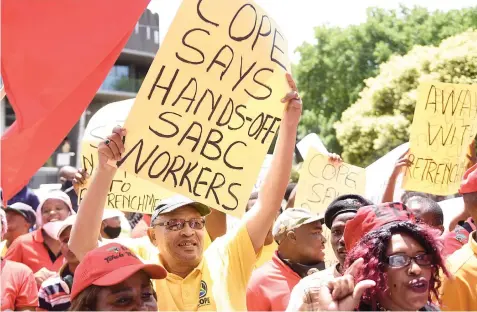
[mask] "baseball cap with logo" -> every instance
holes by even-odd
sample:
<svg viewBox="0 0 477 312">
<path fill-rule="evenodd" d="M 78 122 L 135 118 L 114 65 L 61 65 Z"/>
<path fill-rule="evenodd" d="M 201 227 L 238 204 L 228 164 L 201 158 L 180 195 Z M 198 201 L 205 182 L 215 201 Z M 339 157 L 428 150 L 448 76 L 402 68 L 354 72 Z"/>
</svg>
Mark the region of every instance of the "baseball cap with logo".
<svg viewBox="0 0 477 312">
<path fill-rule="evenodd" d="M 16 203 L 9 205 L 5 208 L 4 207 L 5 212 L 9 211 L 13 211 L 19 214 L 24 217 L 29 224 L 33 226 L 36 222 L 36 214 L 32 207 L 26 204 L 20 202 L 16 202 Z"/>
<path fill-rule="evenodd" d="M 184 196 L 180 195 L 176 195 L 169 198 L 160 201 L 159 205 L 155 209 L 151 218 L 151 224 L 153 224 L 155 220 L 160 215 L 168 213 L 185 206 L 191 206 L 195 208 L 199 212 L 201 216 L 205 216 L 210 214 L 210 208 L 203 204 L 194 201 Z"/>
<path fill-rule="evenodd" d="M 310 211 L 306 209 L 300 208 L 290 208 L 281 213 L 275 222 L 272 229 L 272 234 L 275 240 L 279 242 L 285 238 L 287 232 L 300 227 L 300 226 L 322 220 L 323 216 L 316 214 L 314 214 Z"/>
<path fill-rule="evenodd" d="M 162 266 L 153 264 L 144 264 L 129 248 L 117 243 L 110 243 L 88 252 L 76 269 L 70 298 L 72 300 L 88 287 L 92 285 L 101 286 L 112 286 L 122 282 L 137 272 L 142 270 L 149 275 L 151 279 L 162 279 L 166 277 L 167 272 Z"/>
<path fill-rule="evenodd" d="M 407 207 L 401 203 L 395 202 L 393 203 L 385 203 L 363 207 L 357 211 L 357 215 L 346 223 L 344 233 L 343 235 L 346 248 L 349 251 L 358 243 L 360 239 L 368 233 L 388 223 L 398 221 L 413 221 L 413 216 L 411 212 L 407 210 Z"/>
</svg>

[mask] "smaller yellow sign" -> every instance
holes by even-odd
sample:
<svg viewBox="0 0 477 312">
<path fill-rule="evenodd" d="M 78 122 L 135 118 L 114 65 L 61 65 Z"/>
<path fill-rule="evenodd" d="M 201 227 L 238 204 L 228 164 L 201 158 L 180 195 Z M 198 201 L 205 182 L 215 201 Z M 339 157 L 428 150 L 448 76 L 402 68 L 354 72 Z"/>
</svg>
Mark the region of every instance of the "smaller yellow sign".
<svg viewBox="0 0 477 312">
<path fill-rule="evenodd" d="M 330 203 L 340 195 L 351 194 L 365 195 L 366 175 L 365 169 L 345 163 L 335 164 L 329 162 L 328 156 L 320 153 L 312 147 L 309 151 L 301 170 L 297 190 L 295 206 L 305 208 L 319 214 L 323 214 Z"/>
<path fill-rule="evenodd" d="M 457 193 L 462 177 L 466 170 L 468 161 L 466 155 L 470 145 L 477 133 L 477 86 L 473 85 L 440 83 L 436 82 L 425 82 L 419 86 L 418 95 L 410 137 L 410 150 L 409 159 L 412 163 L 410 167 L 406 169 L 403 188 L 407 190 L 423 192 L 438 195 L 449 195 Z"/>
</svg>

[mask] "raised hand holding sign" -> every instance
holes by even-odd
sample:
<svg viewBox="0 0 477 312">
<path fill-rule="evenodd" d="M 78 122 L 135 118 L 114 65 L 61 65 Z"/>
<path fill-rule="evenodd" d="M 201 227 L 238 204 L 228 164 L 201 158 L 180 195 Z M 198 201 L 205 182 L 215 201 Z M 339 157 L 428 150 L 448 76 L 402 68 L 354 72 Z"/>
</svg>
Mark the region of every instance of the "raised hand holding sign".
<svg viewBox="0 0 477 312">
<path fill-rule="evenodd" d="M 281 98 L 291 89 L 284 73 L 290 69 L 287 53 L 287 45 L 282 33 L 270 17 L 252 1 L 235 0 L 231 1 L 210 0 L 206 1 L 183 1 L 178 12 L 139 92 L 125 125 L 128 131 L 125 143 L 126 150 L 118 164 L 120 168 L 131 174 L 150 181 L 212 207 L 237 216 L 242 215 L 268 149 L 280 125 L 286 100 Z M 302 110 L 290 105 L 286 108 L 299 115 Z M 299 122 L 290 118 L 287 122 Z M 296 89 L 289 96 L 295 96 Z"/>
</svg>

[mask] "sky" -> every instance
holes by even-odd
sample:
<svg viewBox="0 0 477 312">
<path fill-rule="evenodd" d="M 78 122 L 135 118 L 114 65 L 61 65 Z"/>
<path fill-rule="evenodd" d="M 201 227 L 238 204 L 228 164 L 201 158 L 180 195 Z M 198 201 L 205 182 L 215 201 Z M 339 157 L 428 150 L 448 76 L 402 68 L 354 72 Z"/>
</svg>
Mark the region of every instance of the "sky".
<svg viewBox="0 0 477 312">
<path fill-rule="evenodd" d="M 459 9 L 476 5 L 476 0 L 362 0 L 334 0 L 328 1 L 318 0 L 256 0 L 255 2 L 268 12 L 271 17 L 277 22 L 287 38 L 289 43 L 289 51 L 292 61 L 296 63 L 299 59 L 299 54 L 293 51 L 305 41 L 312 43 L 314 38 L 314 26 L 325 24 L 344 27 L 353 24 L 358 24 L 366 20 L 366 9 L 369 7 L 380 7 L 388 9 L 398 8 L 400 3 L 409 7 L 418 5 L 432 10 L 438 10 L 447 11 L 453 9 Z M 159 14 L 160 26 L 159 24 L 160 37 L 161 43 L 169 27 L 182 0 L 151 0 L 148 8 L 152 11 Z"/>
</svg>

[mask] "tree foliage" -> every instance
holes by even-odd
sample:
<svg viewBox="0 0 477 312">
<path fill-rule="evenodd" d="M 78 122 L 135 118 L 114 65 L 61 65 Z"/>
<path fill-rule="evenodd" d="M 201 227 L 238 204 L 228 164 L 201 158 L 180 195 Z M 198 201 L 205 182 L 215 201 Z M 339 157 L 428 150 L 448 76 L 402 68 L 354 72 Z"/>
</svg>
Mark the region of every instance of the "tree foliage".
<svg viewBox="0 0 477 312">
<path fill-rule="evenodd" d="M 298 50 L 302 56 L 299 63 L 294 69 L 297 76 L 297 83 L 305 105 L 305 110 L 300 127 L 300 137 L 312 131 L 319 134 L 330 151 L 341 153 L 342 148 L 336 138 L 334 124 L 341 119 L 342 112 L 357 100 L 366 78 L 373 77 L 379 72 L 379 65 L 387 60 L 394 54 L 403 55 L 410 51 L 415 45 L 437 45 L 444 39 L 473 27 L 477 28 L 477 7 L 446 12 L 435 11 L 430 13 L 427 9 L 418 7 L 412 9 L 401 7 L 397 10 L 386 10 L 378 8 L 370 8 L 367 12 L 367 19 L 365 23 L 344 28 L 332 27 L 325 25 L 315 28 L 315 36 L 316 40 L 315 44 L 304 43 Z"/>
<path fill-rule="evenodd" d="M 470 30 L 445 40 L 437 47 L 427 46 L 417 46 L 404 56 L 394 56 L 387 62 L 381 65 L 379 76 L 365 80 L 366 86 L 359 96 L 357 101 L 343 113 L 341 122 L 336 123 L 337 138 L 344 148 L 343 157 L 346 161 L 362 166 L 366 166 L 385 154 L 398 145 L 407 141 L 409 137 L 409 129 L 412 122 L 417 96 L 417 86 L 424 81 L 436 81 L 452 83 L 477 83 L 477 31 Z"/>
</svg>

